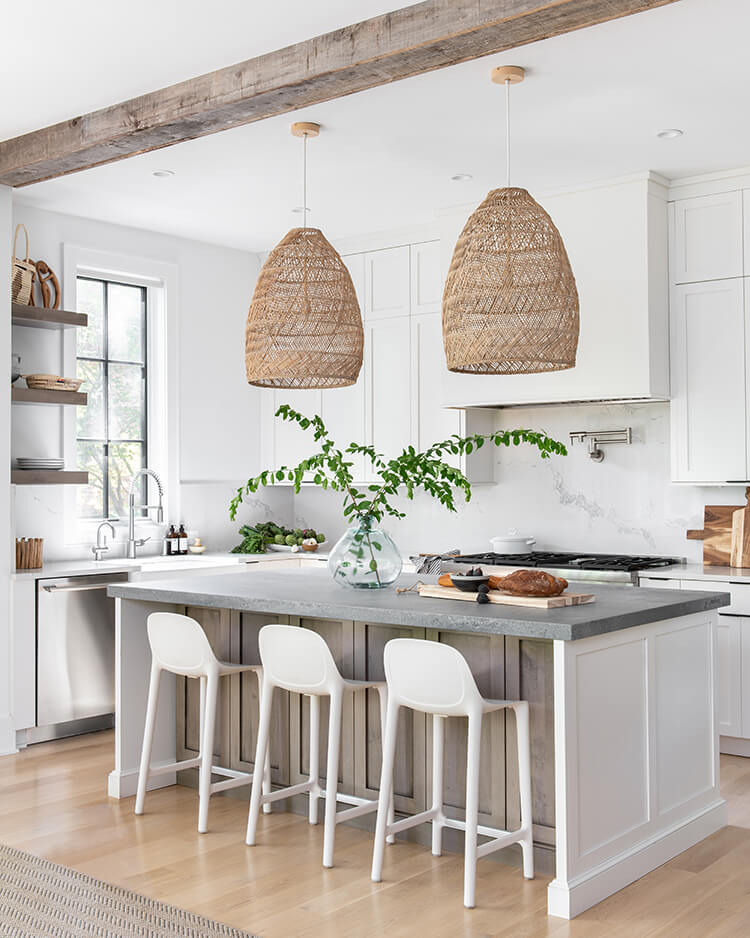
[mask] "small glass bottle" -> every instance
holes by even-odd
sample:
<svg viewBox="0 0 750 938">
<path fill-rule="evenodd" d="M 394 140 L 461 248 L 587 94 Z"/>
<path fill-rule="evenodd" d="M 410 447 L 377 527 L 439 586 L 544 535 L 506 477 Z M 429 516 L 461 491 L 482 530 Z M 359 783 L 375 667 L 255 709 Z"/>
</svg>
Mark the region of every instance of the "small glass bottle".
<svg viewBox="0 0 750 938">
<path fill-rule="evenodd" d="M 171 556 L 177 554 L 177 536 L 175 530 L 174 525 L 170 525 L 169 530 L 165 537 L 166 549 L 166 555 Z"/>
<path fill-rule="evenodd" d="M 179 540 L 179 549 L 178 551 L 180 555 L 188 555 L 188 537 L 183 524 L 181 522 L 177 536 Z"/>
</svg>

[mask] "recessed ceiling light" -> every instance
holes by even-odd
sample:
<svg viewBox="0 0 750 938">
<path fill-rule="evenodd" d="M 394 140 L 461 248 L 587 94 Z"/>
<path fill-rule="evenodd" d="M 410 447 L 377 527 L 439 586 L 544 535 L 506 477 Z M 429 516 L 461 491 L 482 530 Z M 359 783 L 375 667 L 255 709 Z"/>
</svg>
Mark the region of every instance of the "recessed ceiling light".
<svg viewBox="0 0 750 938">
<path fill-rule="evenodd" d="M 164 178 L 171 177 L 175 175 L 175 171 L 164 169 L 166 170 L 161 170 L 153 171 L 152 176 L 159 178 Z"/>
<path fill-rule="evenodd" d="M 451 176 L 451 181 L 458 182 L 471 181 L 474 175 L 466 173 L 458 173 Z"/>
<path fill-rule="evenodd" d="M 670 128 L 659 131 L 656 137 L 668 139 L 677 138 L 683 136 L 683 132 L 681 129 L 674 128 Z"/>
</svg>

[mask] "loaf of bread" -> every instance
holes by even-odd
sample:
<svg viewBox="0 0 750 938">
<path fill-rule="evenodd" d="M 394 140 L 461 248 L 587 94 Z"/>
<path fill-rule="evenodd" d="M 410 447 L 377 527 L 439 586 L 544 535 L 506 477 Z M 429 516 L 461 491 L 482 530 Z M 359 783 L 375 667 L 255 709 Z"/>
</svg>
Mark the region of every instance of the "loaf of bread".
<svg viewBox="0 0 750 938">
<path fill-rule="evenodd" d="M 504 577 L 490 576 L 489 581 L 490 589 L 497 589 L 516 596 L 547 597 L 561 595 L 569 584 L 565 579 L 556 577 L 542 570 L 536 569 L 520 569 Z"/>
</svg>

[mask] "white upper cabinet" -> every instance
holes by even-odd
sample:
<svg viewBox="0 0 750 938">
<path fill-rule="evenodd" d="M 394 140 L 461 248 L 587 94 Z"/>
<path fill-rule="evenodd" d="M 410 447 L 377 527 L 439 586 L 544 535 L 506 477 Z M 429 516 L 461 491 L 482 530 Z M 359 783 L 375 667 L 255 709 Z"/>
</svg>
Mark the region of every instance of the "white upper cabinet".
<svg viewBox="0 0 750 938">
<path fill-rule="evenodd" d="M 321 415 L 332 437 L 340 448 L 345 448 L 350 442 L 365 443 L 365 370 L 364 363 L 355 385 L 343 388 L 326 389 L 321 392 Z M 343 259 L 349 269 L 362 311 L 365 288 L 365 264 L 366 254 L 347 255 Z M 364 477 L 364 459 L 360 456 L 351 456 L 355 479 L 360 480 Z"/>
<path fill-rule="evenodd" d="M 410 278 L 410 249 L 407 245 L 365 253 L 365 302 L 363 312 L 365 320 L 370 320 L 404 316 L 409 316 L 411 291 Z"/>
<path fill-rule="evenodd" d="M 300 428 L 299 424 L 274 416 L 279 406 L 289 404 L 292 408 L 308 417 L 312 417 L 321 413 L 321 391 L 313 389 L 296 390 L 276 389 L 264 389 L 262 398 L 263 408 L 261 419 L 261 456 L 264 469 L 278 468 L 283 465 L 292 468 L 315 451 L 312 431 Z"/>
<path fill-rule="evenodd" d="M 411 413 L 410 409 L 411 353 L 410 320 L 409 315 L 365 322 L 365 364 L 366 440 L 374 449 L 390 458 L 398 454 L 412 442 Z M 368 459 L 365 469 L 368 479 L 370 466 Z"/>
<path fill-rule="evenodd" d="M 410 245 L 411 287 L 411 315 L 440 312 L 442 295 L 443 281 L 441 276 L 440 255 L 440 241 L 437 240 Z"/>
<path fill-rule="evenodd" d="M 672 475 L 675 482 L 718 482 L 747 479 L 746 439 L 745 331 L 744 283 L 742 279 L 676 285 L 672 292 L 671 329 L 672 397 L 671 412 L 672 436 Z"/>
<path fill-rule="evenodd" d="M 673 203 L 671 266 L 672 282 L 677 284 L 739 277 L 743 276 L 743 194 L 740 190 L 683 199 Z"/>
<path fill-rule="evenodd" d="M 444 388 L 444 402 L 449 406 L 505 405 L 610 400 L 666 400 L 669 396 L 668 321 L 667 190 L 657 179 L 646 175 L 539 198 L 561 233 L 575 277 L 580 301 L 580 335 L 576 367 L 566 371 L 527 375 L 472 375 L 448 373 Z M 443 216 L 441 235 L 442 270 L 445 277 L 458 236 L 471 210 L 466 208 L 461 214 Z"/>
</svg>

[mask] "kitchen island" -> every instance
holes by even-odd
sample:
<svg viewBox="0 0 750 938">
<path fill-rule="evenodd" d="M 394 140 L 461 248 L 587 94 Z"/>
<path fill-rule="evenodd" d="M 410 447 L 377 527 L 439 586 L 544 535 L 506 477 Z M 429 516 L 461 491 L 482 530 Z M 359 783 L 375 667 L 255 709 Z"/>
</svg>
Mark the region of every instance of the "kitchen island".
<svg viewBox="0 0 750 938">
<path fill-rule="evenodd" d="M 726 807 L 719 790 L 716 708 L 716 609 L 730 602 L 728 594 L 586 585 L 597 596 L 593 604 L 545 610 L 429 599 L 408 592 L 347 590 L 334 584 L 325 571 L 233 573 L 111 585 L 108 592 L 117 599 L 116 734 L 115 767 L 108 784 L 111 797 L 125 797 L 135 792 L 150 668 L 146 620 L 151 611 L 184 611 L 201 622 L 218 656 L 229 660 L 258 663 L 257 634 L 266 622 L 284 622 L 318 631 L 326 639 L 344 676 L 362 679 L 383 679 L 382 651 L 387 640 L 404 635 L 451 643 L 466 656 L 483 695 L 529 700 L 531 715 L 534 838 L 539 872 L 555 874 L 548 890 L 549 914 L 572 917 L 726 825 Z M 512 829 L 518 822 L 513 720 L 503 712 L 489 716 L 483 729 L 479 823 Z M 354 694 L 344 715 L 342 757 L 339 770 L 342 787 L 364 797 L 376 797 L 381 762 L 377 695 L 365 691 Z M 251 771 L 257 721 L 257 683 L 252 675 L 232 677 L 222 691 L 216 763 Z M 198 696 L 194 681 L 164 678 L 154 745 L 154 763 L 194 756 L 198 740 Z M 412 813 L 423 810 L 429 798 L 430 728 L 425 715 L 401 711 L 395 810 Z M 275 698 L 271 759 L 274 783 L 292 784 L 307 777 L 307 699 L 280 692 Z M 446 739 L 446 809 L 461 816 L 465 759 L 465 723 L 452 719 Z M 152 787 L 175 783 L 174 774 L 152 778 Z M 398 585 L 411 586 L 418 578 L 405 575 Z"/>
</svg>

